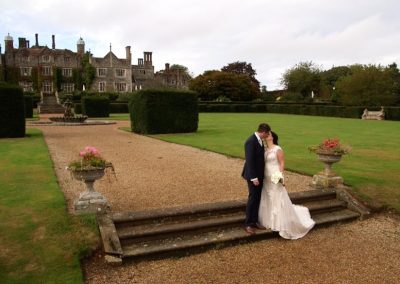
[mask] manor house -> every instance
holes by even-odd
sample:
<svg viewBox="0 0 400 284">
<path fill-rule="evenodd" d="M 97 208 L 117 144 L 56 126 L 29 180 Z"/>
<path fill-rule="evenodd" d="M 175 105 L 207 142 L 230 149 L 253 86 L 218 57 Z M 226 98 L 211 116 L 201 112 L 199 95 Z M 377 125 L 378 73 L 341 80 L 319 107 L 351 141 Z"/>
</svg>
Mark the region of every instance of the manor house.
<svg viewBox="0 0 400 284">
<path fill-rule="evenodd" d="M 54 34 L 52 38 L 52 44 L 51 48 L 39 44 L 38 34 L 35 34 L 35 44 L 31 46 L 29 40 L 22 38 L 18 38 L 18 47 L 14 47 L 13 37 L 8 34 L 5 38 L 5 50 L 3 55 L 0 47 L 0 80 L 19 84 L 26 91 L 40 92 L 42 94 L 55 94 L 59 91 L 69 93 L 79 90 L 89 90 L 97 92 L 129 92 L 140 89 L 152 87 L 168 86 L 178 88 L 187 88 L 187 78 L 178 72 L 173 74 L 168 71 L 155 74 L 152 59 L 152 52 L 143 52 L 143 58 L 139 58 L 136 65 L 132 65 L 131 46 L 125 46 L 125 58 L 118 58 L 111 50 L 103 57 L 95 57 L 89 52 L 85 52 L 85 42 L 81 37 L 77 42 L 75 51 L 64 49 L 57 49 Z M 86 76 L 90 76 L 90 86 L 85 86 Z M 86 69 L 90 68 L 90 72 Z"/>
</svg>

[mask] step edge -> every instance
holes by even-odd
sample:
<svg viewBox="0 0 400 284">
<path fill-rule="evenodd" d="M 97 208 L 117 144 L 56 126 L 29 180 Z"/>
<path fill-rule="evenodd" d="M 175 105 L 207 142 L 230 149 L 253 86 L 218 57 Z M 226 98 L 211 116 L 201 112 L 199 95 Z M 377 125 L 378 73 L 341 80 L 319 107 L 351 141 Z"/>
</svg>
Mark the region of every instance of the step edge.
<svg viewBox="0 0 400 284">
<path fill-rule="evenodd" d="M 247 201 L 246 199 L 242 199 L 238 200 L 222 201 L 219 202 L 189 205 L 177 207 L 148 209 L 149 210 L 116 212 L 112 213 L 111 217 L 115 223 L 119 223 L 139 221 L 144 221 L 150 219 L 164 217 L 173 217 L 191 214 L 198 214 L 217 211 L 223 212 L 224 211 L 236 209 L 241 209 L 245 208 Z M 304 192 L 298 193 L 300 192 L 289 193 L 289 196 L 293 203 L 300 202 L 300 203 L 305 202 L 305 200 L 311 201 L 323 197 L 336 197 L 336 192 L 332 190 L 327 191 L 317 190 L 312 190 L 310 191 L 305 191 L 310 194 L 304 195 Z"/>
<path fill-rule="evenodd" d="M 208 241 L 202 240 L 197 242 L 192 240 L 190 245 L 187 245 L 188 241 L 182 245 L 171 246 L 161 249 L 157 249 L 155 248 L 148 251 L 143 251 L 142 249 L 140 253 L 136 254 L 129 252 L 129 248 L 123 248 L 124 253 L 123 253 L 122 257 L 139 257 L 149 255 L 159 254 L 164 253 L 192 248 L 206 246 L 210 246 L 217 245 L 220 243 L 232 242 L 236 242 L 242 240 L 251 241 L 257 238 L 265 237 L 269 236 L 273 236 L 275 232 L 269 229 L 265 231 L 258 231 L 255 235 L 251 236 L 247 235 L 243 229 L 243 233 L 238 233 L 236 237 L 230 238 L 226 238 L 214 240 L 215 239 L 207 240 Z M 326 221 L 317 221 L 314 228 L 317 228 L 324 225 L 331 224 L 339 223 L 342 221 L 346 221 L 350 219 L 354 219 L 357 217 L 345 217 L 347 218 L 334 219 Z"/>
</svg>

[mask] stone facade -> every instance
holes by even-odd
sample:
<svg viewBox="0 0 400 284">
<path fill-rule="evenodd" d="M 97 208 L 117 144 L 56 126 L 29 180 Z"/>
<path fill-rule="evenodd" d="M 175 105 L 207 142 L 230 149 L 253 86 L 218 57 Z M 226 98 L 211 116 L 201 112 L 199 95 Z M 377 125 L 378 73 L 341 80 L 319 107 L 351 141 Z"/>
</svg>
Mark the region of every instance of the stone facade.
<svg viewBox="0 0 400 284">
<path fill-rule="evenodd" d="M 169 62 L 165 64 L 165 69 L 163 70 L 158 71 L 155 75 L 155 79 L 163 85 L 173 88 L 180 89 L 188 89 L 188 84 L 191 77 L 186 70 L 179 68 L 170 68 Z"/>
<path fill-rule="evenodd" d="M 29 41 L 24 38 L 19 38 L 18 47 L 14 47 L 13 39 L 9 34 L 5 38 L 5 51 L 2 55 L 0 46 L 0 80 L 5 80 L 13 83 L 17 83 L 26 91 L 30 91 L 39 92 L 43 94 L 54 94 L 59 90 L 63 92 L 70 93 L 76 90 L 81 90 L 85 88 L 78 74 L 82 72 L 82 60 L 85 54 L 85 43 L 81 37 L 77 42 L 77 48 L 75 52 L 67 49 L 56 49 L 54 34 L 52 37 L 52 47 L 43 46 L 39 45 L 38 34 L 35 34 L 35 44 L 31 48 Z M 117 57 L 111 50 L 103 57 L 95 57 L 89 53 L 89 62 L 95 69 L 95 76 L 89 90 L 99 92 L 130 92 L 134 90 L 145 88 L 152 85 L 154 80 L 154 67 L 152 63 L 152 52 L 144 52 L 144 58 L 138 58 L 138 65 L 132 65 L 131 50 L 130 46 L 126 46 L 126 57 L 122 59 Z"/>
</svg>

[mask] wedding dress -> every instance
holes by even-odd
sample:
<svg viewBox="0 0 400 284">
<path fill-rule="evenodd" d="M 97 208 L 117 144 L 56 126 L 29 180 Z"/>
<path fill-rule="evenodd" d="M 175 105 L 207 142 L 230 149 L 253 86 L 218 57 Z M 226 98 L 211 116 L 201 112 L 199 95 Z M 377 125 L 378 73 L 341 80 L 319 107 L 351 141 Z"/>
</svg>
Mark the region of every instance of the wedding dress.
<svg viewBox="0 0 400 284">
<path fill-rule="evenodd" d="M 297 239 L 306 235 L 313 227 L 315 223 L 311 218 L 308 208 L 301 206 L 292 204 L 285 187 L 280 182 L 276 184 L 271 181 L 271 176 L 275 173 L 279 172 L 279 164 L 277 156 L 277 151 L 282 149 L 276 145 L 266 151 L 265 152 L 265 160 L 266 162 L 264 184 L 263 185 L 259 210 L 259 223 L 267 228 L 269 228 L 274 231 L 278 231 L 280 236 L 286 239 Z"/>
</svg>

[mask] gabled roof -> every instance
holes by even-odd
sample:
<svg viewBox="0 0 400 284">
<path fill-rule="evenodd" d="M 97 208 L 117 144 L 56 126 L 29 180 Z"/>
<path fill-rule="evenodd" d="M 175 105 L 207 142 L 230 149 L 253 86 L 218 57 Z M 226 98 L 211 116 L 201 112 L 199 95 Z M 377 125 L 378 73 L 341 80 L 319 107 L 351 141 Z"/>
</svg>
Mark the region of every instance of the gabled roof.
<svg viewBox="0 0 400 284">
<path fill-rule="evenodd" d="M 108 60 L 109 61 L 112 57 L 112 61 L 118 61 L 124 64 L 128 63 L 127 62 L 126 59 L 120 59 L 111 51 L 109 51 L 103 58 L 97 57 L 93 57 L 93 60 L 100 63 Z"/>
</svg>

